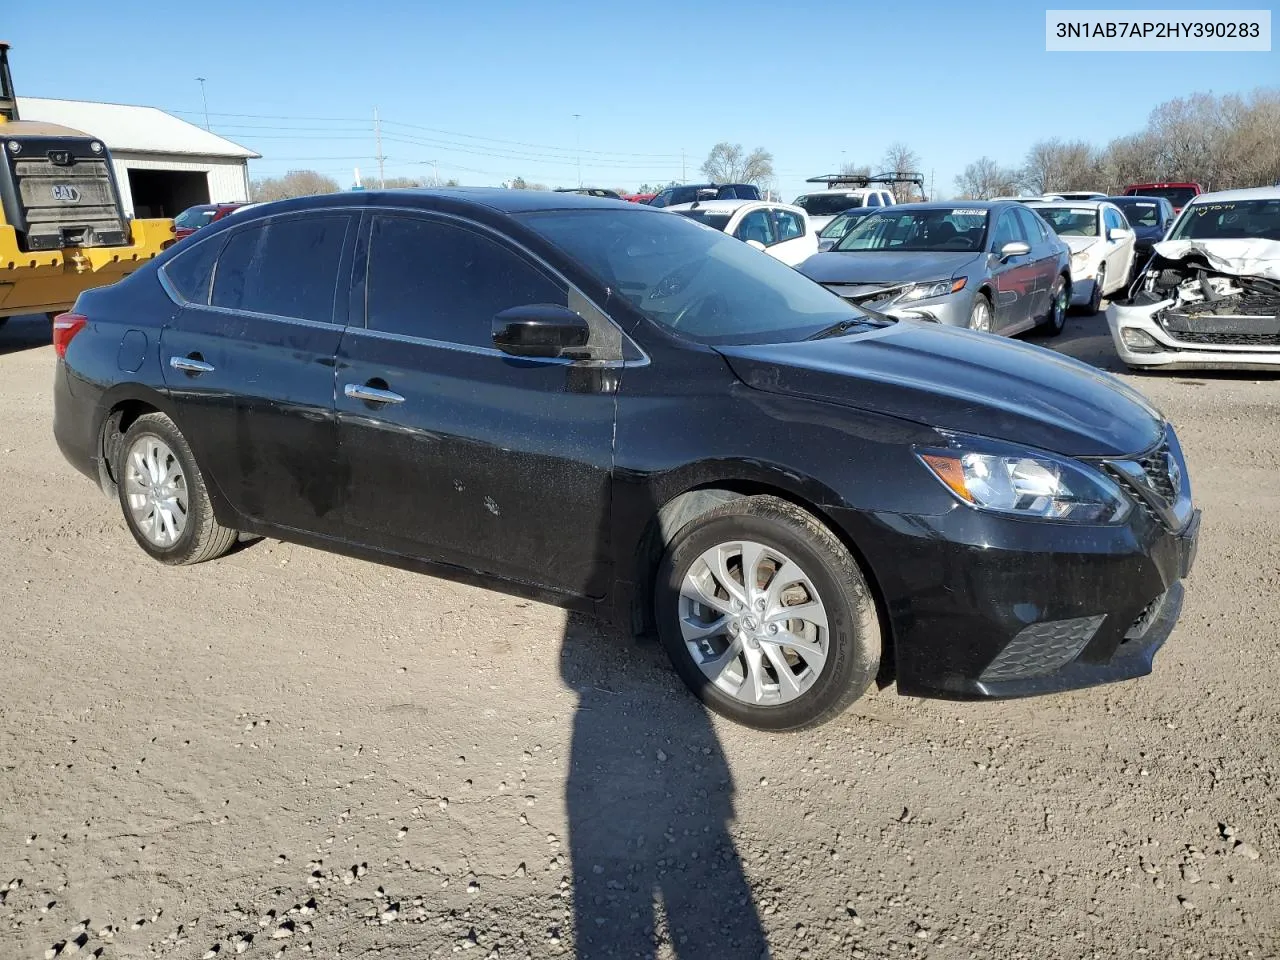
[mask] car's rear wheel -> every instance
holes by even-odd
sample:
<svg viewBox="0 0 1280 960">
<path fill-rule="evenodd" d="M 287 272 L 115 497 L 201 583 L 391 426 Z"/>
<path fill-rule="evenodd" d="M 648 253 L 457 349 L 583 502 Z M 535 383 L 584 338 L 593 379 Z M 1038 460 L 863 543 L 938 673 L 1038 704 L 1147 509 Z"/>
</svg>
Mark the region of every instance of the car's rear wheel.
<svg viewBox="0 0 1280 960">
<path fill-rule="evenodd" d="M 712 710 L 753 728 L 780 731 L 817 725 L 837 715 L 864 692 L 877 674 L 881 649 L 879 622 L 868 586 L 849 550 L 816 517 L 774 496 L 743 497 L 694 518 L 676 533 L 662 561 L 655 586 L 655 612 L 660 636 L 675 668 L 690 689 Z"/>
<path fill-rule="evenodd" d="M 984 293 L 980 293 L 975 296 L 971 309 L 971 314 L 969 320 L 969 328 L 981 332 L 991 332 L 993 310 L 991 301 Z"/>
<path fill-rule="evenodd" d="M 1052 335 L 1058 335 L 1063 331 L 1069 306 L 1069 290 L 1065 276 L 1058 275 L 1050 291 L 1050 303 L 1048 312 L 1044 321 L 1044 327 Z"/>
<path fill-rule="evenodd" d="M 226 553 L 237 540 L 237 532 L 217 524 L 204 481 L 187 442 L 170 418 L 160 412 L 139 416 L 130 426 L 119 444 L 113 471 L 124 518 L 136 541 L 153 558 L 172 565 L 192 564 L 216 558 Z"/>
<path fill-rule="evenodd" d="M 1103 289 L 1105 284 L 1106 274 L 1106 268 L 1105 263 L 1099 265 L 1095 279 L 1092 294 L 1088 306 L 1089 314 L 1095 314 L 1100 311 L 1103 298 Z"/>
</svg>

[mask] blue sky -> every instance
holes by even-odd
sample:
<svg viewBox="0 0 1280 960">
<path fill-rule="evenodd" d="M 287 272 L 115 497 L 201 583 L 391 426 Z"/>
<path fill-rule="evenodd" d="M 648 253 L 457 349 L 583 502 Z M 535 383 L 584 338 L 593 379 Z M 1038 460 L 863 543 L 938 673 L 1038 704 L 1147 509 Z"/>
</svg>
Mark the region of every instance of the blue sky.
<svg viewBox="0 0 1280 960">
<path fill-rule="evenodd" d="M 900 139 L 914 148 L 944 196 L 965 164 L 983 155 L 1017 165 L 1031 141 L 1054 136 L 1099 142 L 1141 128 L 1153 105 L 1195 91 L 1231 92 L 1280 83 L 1277 53 L 1047 53 L 1044 49 L 1044 6 L 1013 2 L 973 4 L 903 0 L 891 5 L 845 2 L 756 3 L 751 0 L 613 5 L 599 2 L 344 3 L 316 0 L 303 4 L 214 0 L 205 15 L 194 2 L 157 7 L 150 3 L 79 4 L 71 14 L 36 4 L 14 4 L 4 17 L 16 87 L 25 95 L 154 105 L 203 125 L 199 76 L 205 76 L 212 129 L 265 155 L 250 168 L 254 177 L 300 168 L 320 169 L 347 186 L 357 164 L 367 179 L 376 169 L 371 116 L 376 105 L 382 117 L 387 176 L 431 172 L 469 183 L 492 184 L 517 176 L 554 185 L 576 185 L 579 137 L 583 182 L 613 188 L 682 178 L 699 179 L 697 168 L 716 140 L 771 150 L 785 199 L 802 191 L 804 177 L 836 170 L 845 161 L 878 165 L 887 145 Z M 1240 8 L 1201 2 L 1195 8 Z"/>
</svg>

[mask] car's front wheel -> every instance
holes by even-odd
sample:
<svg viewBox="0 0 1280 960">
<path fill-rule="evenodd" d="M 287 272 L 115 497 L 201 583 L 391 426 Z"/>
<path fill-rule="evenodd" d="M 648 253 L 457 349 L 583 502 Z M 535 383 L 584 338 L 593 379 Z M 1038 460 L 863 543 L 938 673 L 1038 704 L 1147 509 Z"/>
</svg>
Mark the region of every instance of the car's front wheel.
<svg viewBox="0 0 1280 960">
<path fill-rule="evenodd" d="M 980 293 L 975 296 L 971 308 L 971 314 L 969 320 L 969 329 L 984 332 L 990 332 L 992 327 L 993 308 L 990 300 L 984 293 Z"/>
<path fill-rule="evenodd" d="M 1070 294 L 1066 279 L 1063 275 L 1058 275 L 1051 288 L 1049 310 L 1044 322 L 1045 328 L 1050 335 L 1058 335 L 1063 331 L 1068 310 Z"/>
<path fill-rule="evenodd" d="M 767 495 L 739 498 L 693 519 L 676 533 L 660 565 L 655 588 L 655 613 L 661 639 L 680 677 L 708 707 L 746 726 L 779 732 L 816 725 L 836 716 L 864 692 L 877 674 L 881 650 L 879 622 L 867 583 L 848 549 L 817 518 L 787 502 Z"/>
<path fill-rule="evenodd" d="M 137 543 L 154 558 L 170 565 L 186 565 L 214 559 L 226 553 L 237 541 L 237 532 L 222 526 L 215 520 L 205 483 L 185 438 L 170 418 L 160 412 L 139 416 L 130 426 L 118 446 L 114 472 L 120 504 L 127 524 Z"/>
</svg>

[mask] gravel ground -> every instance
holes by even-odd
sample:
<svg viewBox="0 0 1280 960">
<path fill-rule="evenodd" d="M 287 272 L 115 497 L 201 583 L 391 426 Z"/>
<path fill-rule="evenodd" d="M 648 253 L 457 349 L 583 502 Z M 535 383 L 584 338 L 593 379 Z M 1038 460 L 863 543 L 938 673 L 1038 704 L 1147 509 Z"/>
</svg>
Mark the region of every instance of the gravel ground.
<svg viewBox="0 0 1280 960">
<path fill-rule="evenodd" d="M 133 544 L 116 509 L 62 460 L 51 438 L 51 353 L 45 324 L 15 320 L 0 332 L 0 657 L 0 957 L 249 957 L 617 957 L 748 958 L 767 957 L 1219 958 L 1280 956 L 1280 650 L 1280 389 L 1264 374 L 1131 377 L 1179 427 L 1205 523 L 1182 622 L 1146 679 L 1054 697 L 1007 703 L 953 704 L 872 692 L 835 723 L 807 733 L 769 737 L 708 717 L 680 687 L 658 650 L 540 604 L 269 540 L 207 565 L 173 570 L 152 562 Z M 1115 363 L 1102 319 L 1073 317 L 1056 347 L 1111 369 Z"/>
</svg>

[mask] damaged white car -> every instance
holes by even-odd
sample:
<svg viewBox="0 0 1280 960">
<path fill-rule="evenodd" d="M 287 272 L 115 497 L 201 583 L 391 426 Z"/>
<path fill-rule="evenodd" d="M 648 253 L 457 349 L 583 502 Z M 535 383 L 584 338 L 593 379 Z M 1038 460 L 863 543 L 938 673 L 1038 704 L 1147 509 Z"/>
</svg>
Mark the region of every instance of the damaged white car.
<svg viewBox="0 0 1280 960">
<path fill-rule="evenodd" d="M 1192 368 L 1249 369 L 1280 369 L 1280 187 L 1225 191 L 1199 196 L 1185 207 L 1165 241 L 1154 245 L 1154 257 L 1131 289 L 1129 302 L 1111 304 L 1105 313 L 1120 359 L 1131 368 L 1187 369 Z"/>
</svg>

